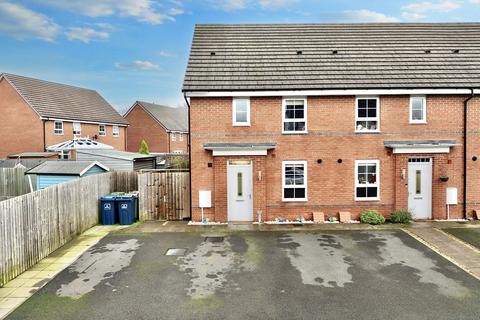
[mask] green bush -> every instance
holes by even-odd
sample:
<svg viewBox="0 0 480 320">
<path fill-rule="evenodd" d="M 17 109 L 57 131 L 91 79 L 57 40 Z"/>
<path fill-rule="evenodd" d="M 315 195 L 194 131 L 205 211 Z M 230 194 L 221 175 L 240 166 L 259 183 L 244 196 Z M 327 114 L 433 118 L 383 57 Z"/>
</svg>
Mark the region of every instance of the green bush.
<svg viewBox="0 0 480 320">
<path fill-rule="evenodd" d="M 408 210 L 404 209 L 399 209 L 401 210 L 397 210 L 391 213 L 389 218 L 390 222 L 395 223 L 409 223 L 412 219 L 411 213 Z"/>
<path fill-rule="evenodd" d="M 385 219 L 382 214 L 375 210 L 366 210 L 361 213 L 360 217 L 360 221 L 363 223 L 375 225 L 379 224 L 383 224 L 385 221 Z"/>
<path fill-rule="evenodd" d="M 148 155 L 149 153 L 149 148 L 147 142 L 144 140 L 142 140 L 140 145 L 139 152 L 141 154 L 143 154 Z"/>
</svg>

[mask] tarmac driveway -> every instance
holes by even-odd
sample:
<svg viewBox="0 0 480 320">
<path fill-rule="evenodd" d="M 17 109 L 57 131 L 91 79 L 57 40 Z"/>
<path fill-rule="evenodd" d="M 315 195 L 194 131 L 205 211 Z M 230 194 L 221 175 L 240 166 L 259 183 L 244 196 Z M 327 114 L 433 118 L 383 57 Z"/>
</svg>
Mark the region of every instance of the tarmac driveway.
<svg viewBox="0 0 480 320">
<path fill-rule="evenodd" d="M 113 234 L 105 238 L 33 296 L 7 319 L 281 319 L 480 319 L 480 282 L 401 231 L 293 231 L 289 232 L 230 232 L 223 238 L 204 238 L 211 234 L 191 233 Z M 187 248 L 184 256 L 164 256 L 168 248 Z"/>
</svg>

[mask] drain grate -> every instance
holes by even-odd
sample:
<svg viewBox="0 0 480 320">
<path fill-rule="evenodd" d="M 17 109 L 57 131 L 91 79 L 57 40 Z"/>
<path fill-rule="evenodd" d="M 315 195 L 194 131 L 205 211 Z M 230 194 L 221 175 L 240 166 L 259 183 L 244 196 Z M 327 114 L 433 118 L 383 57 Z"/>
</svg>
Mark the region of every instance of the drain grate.
<svg viewBox="0 0 480 320">
<path fill-rule="evenodd" d="M 209 236 L 205 237 L 205 242 L 217 243 L 222 242 L 224 241 L 224 237 L 222 236 Z"/>
<path fill-rule="evenodd" d="M 182 256 L 186 254 L 187 249 L 183 248 L 170 248 L 166 251 L 165 255 L 170 256 Z"/>
</svg>

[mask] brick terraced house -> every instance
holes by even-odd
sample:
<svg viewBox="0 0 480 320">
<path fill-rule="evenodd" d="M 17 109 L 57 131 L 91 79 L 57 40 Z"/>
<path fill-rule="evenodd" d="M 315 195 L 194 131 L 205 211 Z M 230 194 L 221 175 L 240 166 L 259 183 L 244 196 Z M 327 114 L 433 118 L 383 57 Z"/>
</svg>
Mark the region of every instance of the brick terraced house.
<svg viewBox="0 0 480 320">
<path fill-rule="evenodd" d="M 50 146 L 80 137 L 87 137 L 120 150 L 125 150 L 126 144 L 126 130 L 128 122 L 101 96 L 96 91 L 12 74 L 2 73 L 0 77 L 0 108 L 2 124 L 0 128 L 0 134 L 2 142 L 0 146 L 0 158 L 4 158 L 10 155 L 25 152 L 43 152 Z"/>
<path fill-rule="evenodd" d="M 199 191 L 211 191 L 211 206 L 203 204 L 205 217 L 215 221 L 254 221 L 260 209 L 265 221 L 279 217 L 294 219 L 299 216 L 312 220 L 312 212 L 323 212 L 329 217 L 348 210 L 356 220 L 363 209 L 376 209 L 386 216 L 396 209 L 409 208 L 416 219 L 456 219 L 470 216 L 480 208 L 480 57 L 480 23 L 452 24 L 425 24 L 196 25 L 183 88 L 190 110 L 192 198 L 193 220 L 200 220 Z M 452 196 L 447 209 L 447 188 Z"/>
<path fill-rule="evenodd" d="M 129 122 L 127 150 L 131 152 L 138 152 L 142 140 L 146 141 L 149 147 L 149 151 L 155 153 L 188 153 L 188 118 L 187 109 L 182 107 L 177 108 L 139 101 L 137 100 L 124 116 Z"/>
</svg>

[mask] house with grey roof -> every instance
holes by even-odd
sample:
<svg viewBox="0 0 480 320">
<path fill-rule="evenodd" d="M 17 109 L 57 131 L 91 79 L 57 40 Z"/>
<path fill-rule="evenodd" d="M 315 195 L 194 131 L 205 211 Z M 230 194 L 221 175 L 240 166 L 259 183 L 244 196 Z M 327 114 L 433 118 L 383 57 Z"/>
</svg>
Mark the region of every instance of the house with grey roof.
<svg viewBox="0 0 480 320">
<path fill-rule="evenodd" d="M 183 107 L 172 107 L 151 103 L 140 101 L 136 101 L 124 116 L 129 123 L 128 133 L 127 150 L 131 152 L 138 152 L 143 139 L 147 144 L 151 153 L 188 153 L 188 110 Z"/>
<path fill-rule="evenodd" d="M 321 220 L 332 217 L 356 221 L 365 210 L 375 210 L 387 217 L 395 210 L 408 209 L 415 219 L 470 219 L 480 208 L 479 138 L 480 118 L 480 23 L 368 23 L 364 24 L 263 24 L 241 25 L 196 25 L 182 91 L 188 103 L 191 141 L 191 200 L 193 220 L 227 221 L 288 220 Z"/>
<path fill-rule="evenodd" d="M 38 79 L 6 73 L 1 73 L 0 78 L 0 111 L 2 115 L 2 124 L 0 128 L 0 135 L 2 139 L 0 146 L 0 158 L 4 158 L 10 155 L 26 152 L 43 152 L 50 146 L 77 138 L 88 138 L 113 147 L 119 150 L 125 150 L 126 138 L 126 128 L 128 123 L 97 91 Z"/>
</svg>

